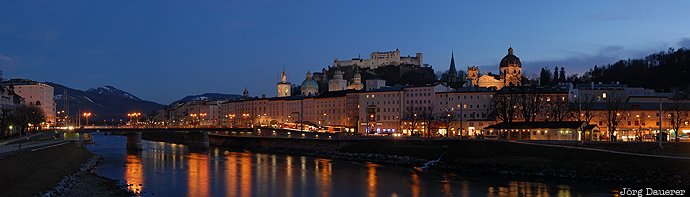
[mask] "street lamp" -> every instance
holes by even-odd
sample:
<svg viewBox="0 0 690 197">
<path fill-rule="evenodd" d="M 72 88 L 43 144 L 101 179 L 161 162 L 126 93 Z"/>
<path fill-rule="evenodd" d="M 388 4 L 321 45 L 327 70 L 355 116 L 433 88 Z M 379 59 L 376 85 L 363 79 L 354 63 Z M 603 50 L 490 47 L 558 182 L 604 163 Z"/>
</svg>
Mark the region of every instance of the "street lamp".
<svg viewBox="0 0 690 197">
<path fill-rule="evenodd" d="M 234 126 L 234 120 L 235 114 L 229 114 L 228 116 L 230 120 L 228 121 L 230 121 L 229 125 L 231 128 L 233 124 Z"/>
<path fill-rule="evenodd" d="M 90 112 L 86 112 L 84 113 L 83 114 L 84 118 L 85 116 L 86 122 L 86 126 L 90 125 L 89 124 L 88 121 L 89 123 L 89 118 L 92 114 Z"/>
<path fill-rule="evenodd" d="M 136 123 L 134 124 L 138 124 L 139 120 L 138 117 L 142 114 L 137 112 L 136 112 L 134 113 L 129 113 L 126 115 L 130 118 L 129 119 L 131 125 L 133 118 L 136 119 Z"/>
<path fill-rule="evenodd" d="M 199 116 L 199 125 L 200 127 L 205 116 L 207 116 L 207 113 L 200 113 Z"/>
</svg>

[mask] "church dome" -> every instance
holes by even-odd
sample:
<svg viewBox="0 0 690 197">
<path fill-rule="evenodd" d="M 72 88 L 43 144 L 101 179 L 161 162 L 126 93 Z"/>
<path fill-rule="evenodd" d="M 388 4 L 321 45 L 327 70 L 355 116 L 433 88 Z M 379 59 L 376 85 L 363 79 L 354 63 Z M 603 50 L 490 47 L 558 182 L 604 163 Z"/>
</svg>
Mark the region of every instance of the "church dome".
<svg viewBox="0 0 690 197">
<path fill-rule="evenodd" d="M 304 96 L 314 95 L 319 92 L 317 91 L 319 90 L 318 83 L 314 80 L 312 79 L 312 75 L 309 71 L 306 76 L 306 78 L 302 83 L 300 88 Z"/>
<path fill-rule="evenodd" d="M 511 66 L 515 66 L 521 68 L 521 64 L 520 60 L 517 56 L 513 55 L 513 49 L 511 46 L 508 50 L 508 54 L 504 57 L 503 58 L 500 63 L 500 68 L 508 67 Z"/>
</svg>

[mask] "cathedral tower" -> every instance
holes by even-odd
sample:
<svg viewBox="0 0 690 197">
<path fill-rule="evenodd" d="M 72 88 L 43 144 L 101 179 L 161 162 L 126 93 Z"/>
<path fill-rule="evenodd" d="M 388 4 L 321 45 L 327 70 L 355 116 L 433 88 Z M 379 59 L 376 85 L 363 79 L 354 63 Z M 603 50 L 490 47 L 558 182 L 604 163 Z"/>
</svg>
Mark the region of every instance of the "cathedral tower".
<svg viewBox="0 0 690 197">
<path fill-rule="evenodd" d="M 277 85 L 277 97 L 287 97 L 291 96 L 291 85 L 287 80 L 285 69 L 283 68 L 281 79 L 281 80 Z"/>
</svg>

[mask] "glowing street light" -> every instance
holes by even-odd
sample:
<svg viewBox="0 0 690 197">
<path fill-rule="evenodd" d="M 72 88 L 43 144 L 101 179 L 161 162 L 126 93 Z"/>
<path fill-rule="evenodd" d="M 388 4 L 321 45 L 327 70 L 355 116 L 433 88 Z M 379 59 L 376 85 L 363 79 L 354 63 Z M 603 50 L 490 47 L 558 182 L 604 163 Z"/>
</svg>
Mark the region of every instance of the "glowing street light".
<svg viewBox="0 0 690 197">
<path fill-rule="evenodd" d="M 136 118 L 136 122 L 135 124 L 139 122 L 139 121 L 138 117 L 142 115 L 140 114 L 142 113 L 136 112 L 132 113 L 128 113 L 127 116 L 129 117 L 130 121 L 131 124 L 133 118 Z"/>
<path fill-rule="evenodd" d="M 88 126 L 89 125 L 88 120 L 89 122 L 89 118 L 92 114 L 90 112 L 86 112 L 82 114 L 85 118 L 86 120 L 86 125 Z"/>
</svg>

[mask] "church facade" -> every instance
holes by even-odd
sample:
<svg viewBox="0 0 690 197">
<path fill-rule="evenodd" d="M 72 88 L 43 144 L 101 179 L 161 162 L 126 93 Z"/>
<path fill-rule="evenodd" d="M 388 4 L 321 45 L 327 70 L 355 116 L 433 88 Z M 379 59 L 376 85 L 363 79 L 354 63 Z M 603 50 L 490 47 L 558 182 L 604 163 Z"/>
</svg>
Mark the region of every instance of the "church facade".
<svg viewBox="0 0 690 197">
<path fill-rule="evenodd" d="M 522 85 L 522 70 L 521 63 L 519 58 L 513 54 L 513 49 L 511 46 L 508 50 L 508 54 L 501 59 L 499 66 L 499 74 L 497 75 L 491 74 L 485 71 L 484 75 L 480 75 L 478 67 L 474 66 L 468 67 L 467 76 L 468 86 L 473 86 L 480 87 L 501 89 L 502 87 L 509 86 L 518 86 Z"/>
</svg>

